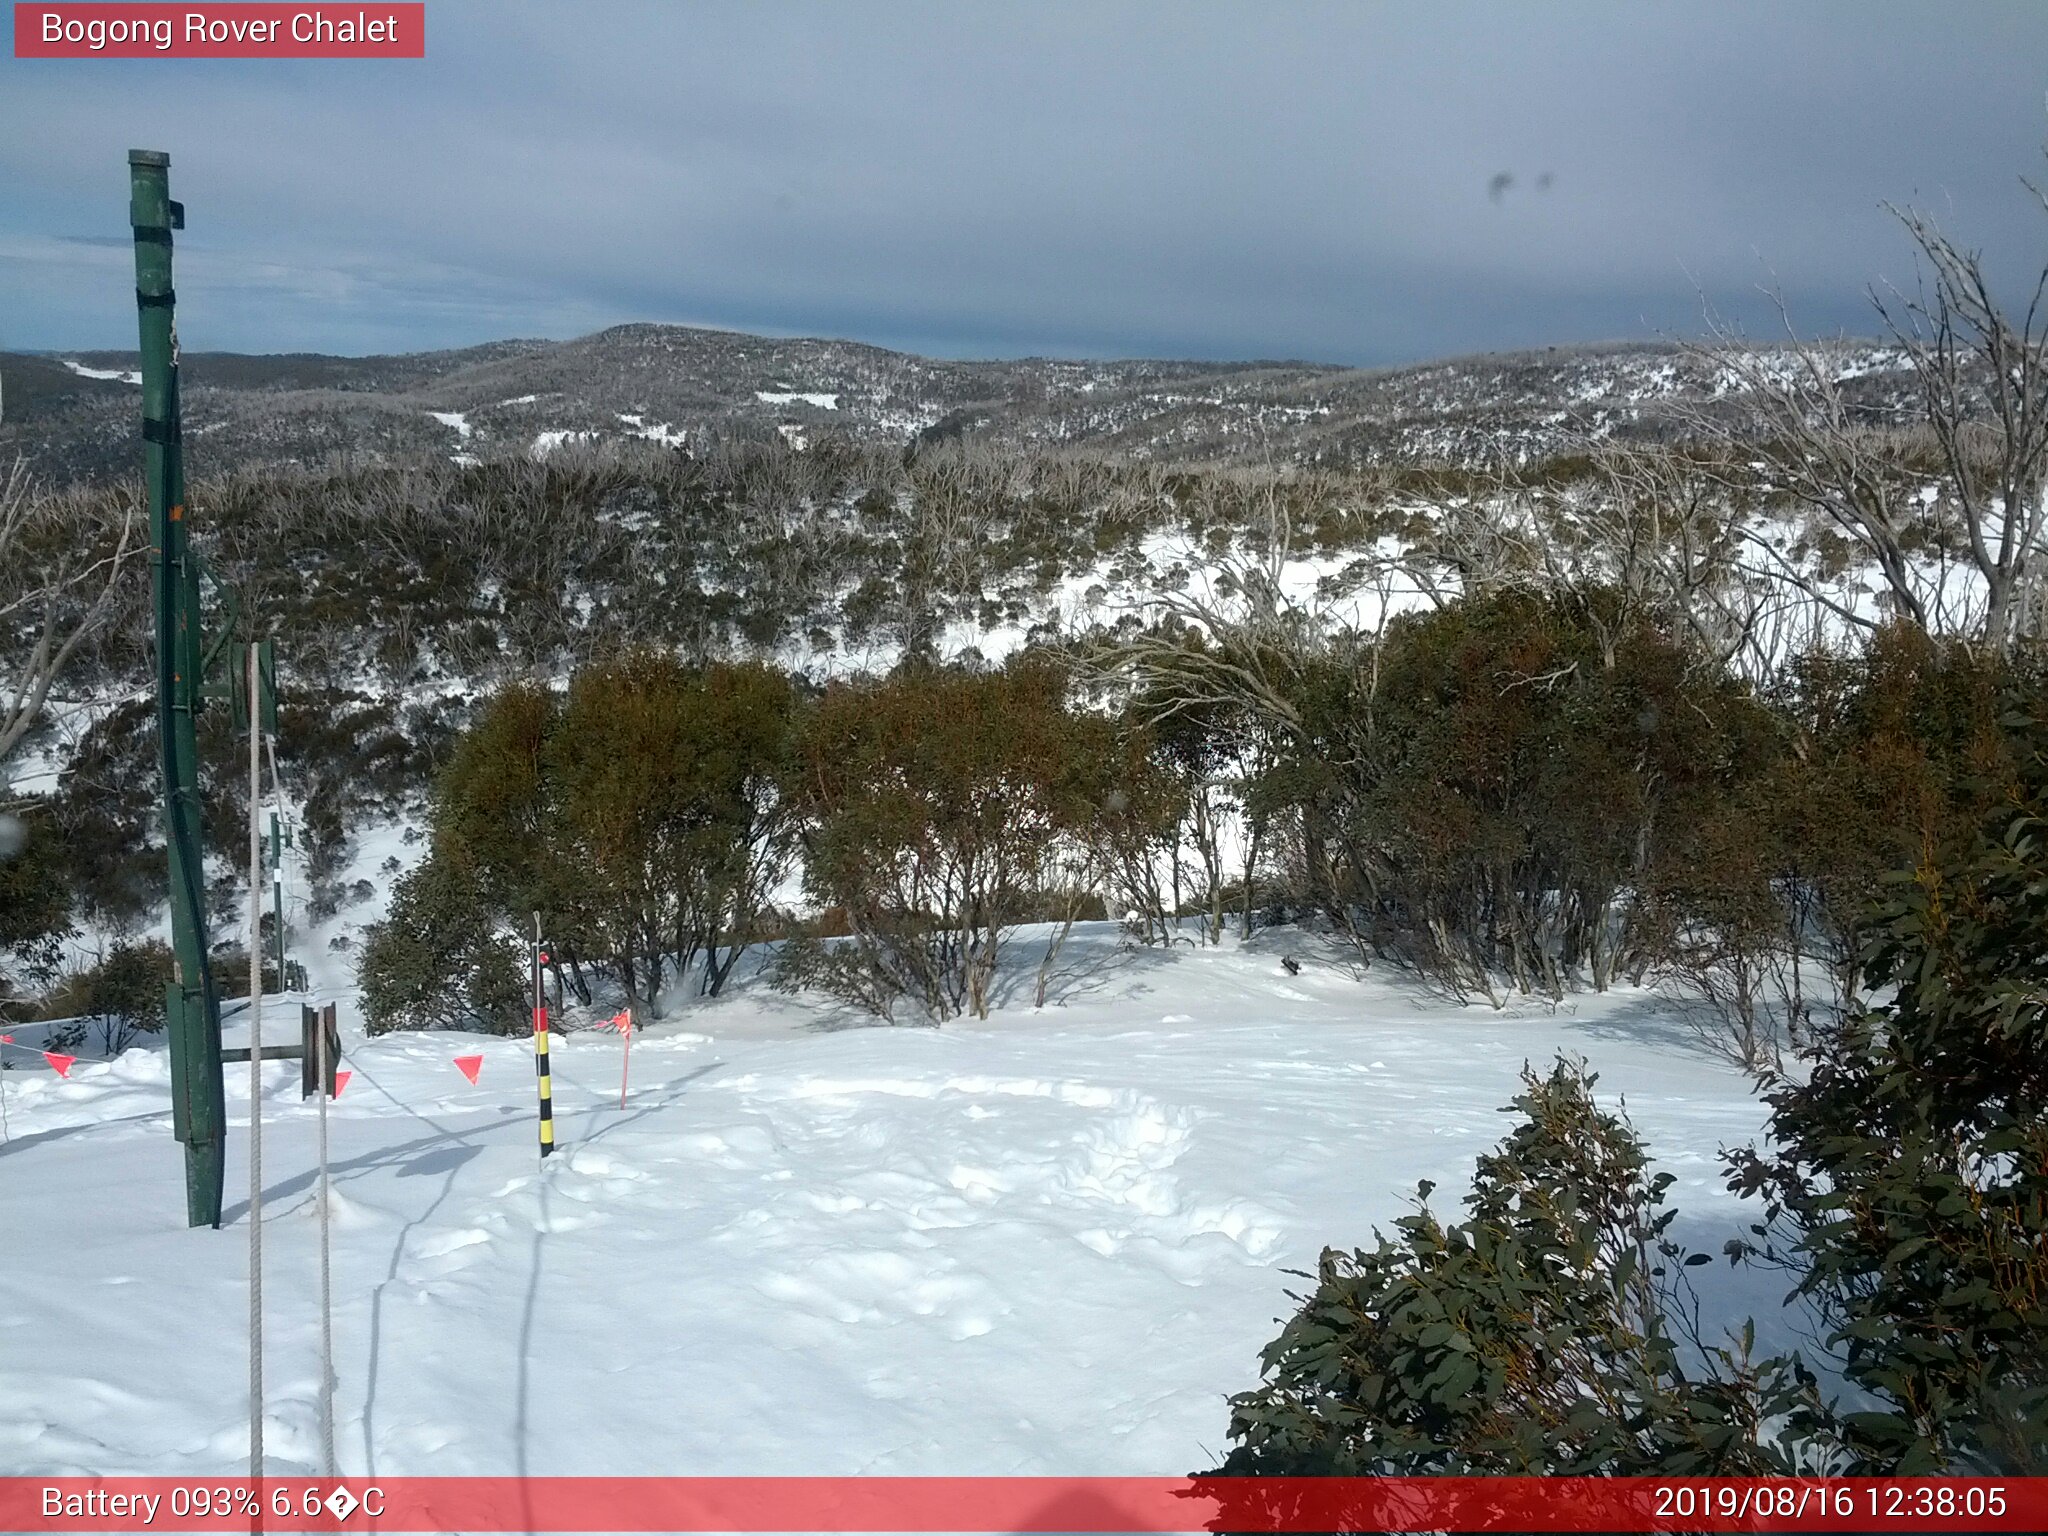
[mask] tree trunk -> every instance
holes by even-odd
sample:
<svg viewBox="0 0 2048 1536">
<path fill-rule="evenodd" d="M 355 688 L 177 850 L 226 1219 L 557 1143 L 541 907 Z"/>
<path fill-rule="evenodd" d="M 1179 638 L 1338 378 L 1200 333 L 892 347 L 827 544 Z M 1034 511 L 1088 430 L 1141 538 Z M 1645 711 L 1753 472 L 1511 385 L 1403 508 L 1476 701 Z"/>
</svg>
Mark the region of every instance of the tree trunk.
<svg viewBox="0 0 2048 1536">
<path fill-rule="evenodd" d="M 1262 828 L 1256 823 L 1249 823 L 1248 828 L 1246 856 L 1244 865 L 1242 938 L 1247 941 L 1253 935 L 1254 909 L 1254 875 L 1262 832 Z"/>
</svg>

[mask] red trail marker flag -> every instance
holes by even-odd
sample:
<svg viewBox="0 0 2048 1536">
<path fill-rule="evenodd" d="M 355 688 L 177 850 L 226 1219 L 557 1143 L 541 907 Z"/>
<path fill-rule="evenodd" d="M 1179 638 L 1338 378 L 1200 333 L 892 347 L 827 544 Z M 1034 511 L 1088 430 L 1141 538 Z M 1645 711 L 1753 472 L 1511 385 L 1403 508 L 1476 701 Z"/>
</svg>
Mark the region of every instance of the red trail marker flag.
<svg viewBox="0 0 2048 1536">
<path fill-rule="evenodd" d="M 617 1013 L 609 1023 L 621 1032 L 623 1045 L 620 1109 L 624 1110 L 627 1100 L 627 1090 L 630 1062 L 630 1047 L 633 1030 L 632 1011 L 628 1009 Z"/>
</svg>

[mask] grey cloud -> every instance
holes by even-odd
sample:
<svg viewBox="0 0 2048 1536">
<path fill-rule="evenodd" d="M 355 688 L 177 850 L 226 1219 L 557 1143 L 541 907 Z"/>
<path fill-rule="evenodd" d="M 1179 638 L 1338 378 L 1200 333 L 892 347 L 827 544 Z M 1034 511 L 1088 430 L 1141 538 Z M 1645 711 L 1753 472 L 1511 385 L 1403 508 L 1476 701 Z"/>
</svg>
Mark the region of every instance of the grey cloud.
<svg viewBox="0 0 2048 1536">
<path fill-rule="evenodd" d="M 533 5 L 438 2 L 429 11 L 429 58 L 419 64 L 56 64 L 0 59 L 0 198 L 0 244 L 105 226 L 108 245 L 125 244 L 124 150 L 144 143 L 172 150 L 174 190 L 192 210 L 179 287 L 221 296 L 184 318 L 189 345 L 271 349 L 449 345 L 509 334 L 565 334 L 629 317 L 844 335 L 938 352 L 1288 356 L 1366 362 L 1695 328 L 1701 303 L 1763 323 L 1759 284 L 1777 282 L 1810 329 L 1869 329 L 1866 286 L 1910 275 L 1910 247 L 1878 206 L 1885 198 L 1929 204 L 2015 274 L 2042 252 L 2048 225 L 2016 182 L 2043 166 L 2048 9 L 1990 4 L 1353 4 L 1178 3 Z M 121 345 L 133 331 L 126 294 L 93 265 L 0 281 L 0 345 Z"/>
</svg>

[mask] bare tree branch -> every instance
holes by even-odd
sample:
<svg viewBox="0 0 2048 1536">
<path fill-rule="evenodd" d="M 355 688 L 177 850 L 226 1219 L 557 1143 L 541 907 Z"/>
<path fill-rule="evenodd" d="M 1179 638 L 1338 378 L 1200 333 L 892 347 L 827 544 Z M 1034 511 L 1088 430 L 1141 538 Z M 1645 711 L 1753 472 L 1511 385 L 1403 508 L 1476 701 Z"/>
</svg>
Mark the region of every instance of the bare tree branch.
<svg viewBox="0 0 2048 1536">
<path fill-rule="evenodd" d="M 38 721 L 53 686 L 87 640 L 102 627 L 114 607 L 121 575 L 135 553 L 133 508 L 124 505 L 112 553 L 97 553 L 93 530 L 77 503 L 36 495 L 24 462 L 18 459 L 0 485 L 0 761 L 4 761 Z"/>
</svg>

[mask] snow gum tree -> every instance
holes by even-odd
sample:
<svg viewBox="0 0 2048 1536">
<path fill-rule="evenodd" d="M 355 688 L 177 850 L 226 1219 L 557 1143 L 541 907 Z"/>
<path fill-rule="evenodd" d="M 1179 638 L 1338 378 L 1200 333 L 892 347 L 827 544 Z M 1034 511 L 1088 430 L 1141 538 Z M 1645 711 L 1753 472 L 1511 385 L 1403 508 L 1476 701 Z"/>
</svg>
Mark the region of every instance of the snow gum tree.
<svg viewBox="0 0 2048 1536">
<path fill-rule="evenodd" d="M 1736 1157 L 1732 1186 L 1767 1203 L 1745 1256 L 1795 1273 L 1800 1294 L 1817 1304 L 1847 1377 L 1883 1405 L 1843 1417 L 1839 1433 L 1858 1468 L 1887 1473 L 2048 1473 L 2048 948 L 2048 728 L 2035 720 L 2027 729 L 2032 749 L 2002 786 L 2005 799 L 1968 850 L 1898 871 L 1861 960 L 1863 993 L 1880 1001 L 1846 1016 L 1807 1049 L 1804 1073 L 1774 1079 L 1771 1143 Z"/>
<path fill-rule="evenodd" d="M 1893 208 L 1920 258 L 1919 282 L 1909 291 L 1874 292 L 1872 300 L 1915 384 L 1917 417 L 1904 431 L 1858 402 L 1838 349 L 1791 336 L 1772 351 L 1760 350 L 1726 329 L 1692 356 L 1720 373 L 1747 407 L 1746 420 L 1694 403 L 1675 413 L 1691 433 L 1728 451 L 1729 471 L 1717 477 L 1738 502 L 1780 494 L 1847 541 L 1877 571 L 1889 614 L 1931 634 L 1967 635 L 2001 654 L 2048 631 L 2048 280 L 2048 263 L 2036 270 L 2022 309 L 2003 306 L 1982 257 L 1920 210 Z M 1871 630 L 1882 618 L 1829 594 L 1756 528 L 1743 535 L 1762 574 L 1795 590 L 1844 624 Z M 2029 184 L 2031 197 L 2048 211 L 2048 195 Z"/>
<path fill-rule="evenodd" d="M 1500 977 L 1519 991 L 1560 995 L 1575 974 L 1599 987 L 1648 958 L 1637 896 L 1734 779 L 1752 768 L 1766 720 L 1734 682 L 1694 662 L 1655 628 L 1638 621 L 1611 635 L 1585 621 L 1581 603 L 1512 588 L 1393 622 L 1380 642 L 1301 670 L 1295 712 L 1300 725 L 1277 779 L 1295 799 L 1304 875 L 1315 903 L 1366 951 L 1413 963 L 1457 994 L 1503 1000 Z"/>
<path fill-rule="evenodd" d="M 134 564 L 136 515 L 131 499 L 117 495 L 98 501 L 86 495 L 37 495 L 24 464 L 18 461 L 0 477 L 0 762 L 5 760 L 37 724 L 52 687 L 81 650 L 114 616 L 124 574 Z"/>
<path fill-rule="evenodd" d="M 1068 708 L 1062 675 L 1042 663 L 1027 661 L 990 674 L 912 668 L 881 682 L 836 684 L 819 702 L 801 737 L 792 788 L 807 826 L 804 849 L 806 890 L 822 906 L 842 912 L 851 937 L 841 947 L 798 946 L 783 973 L 791 983 L 813 982 L 885 1017 L 905 998 L 933 1021 L 989 1012 L 999 959 L 1017 924 L 1038 916 L 1047 887 L 1075 880 L 1099 816 L 1118 803 L 1121 756 L 1115 722 Z"/>
<path fill-rule="evenodd" d="M 689 751 L 690 678 L 681 663 L 656 653 L 641 652 L 583 669 L 573 679 L 546 756 L 557 799 L 550 813 L 561 831 L 559 856 L 580 868 L 590 937 L 611 960 L 637 1015 L 652 1010 L 669 959 L 683 938 L 687 920 L 683 882 L 676 878 L 696 809 L 674 769 Z"/>
<path fill-rule="evenodd" d="M 684 973 L 702 959 L 702 990 L 716 994 L 751 938 L 768 895 L 786 870 L 790 852 L 789 824 L 780 788 L 795 699 L 786 677 L 758 664 L 721 664 L 697 670 L 658 652 L 640 651 L 583 669 L 573 679 L 541 758 L 557 867 L 547 878 L 560 892 L 570 932 L 608 958 L 635 1007 L 655 1011 L 665 969 Z"/>
<path fill-rule="evenodd" d="M 761 664 L 688 665 L 663 652 L 630 651 L 578 671 L 563 697 L 529 682 L 510 684 L 484 703 L 436 783 L 431 862 L 460 872 L 480 909 L 503 935 L 526 935 L 534 913 L 541 913 L 552 967 L 584 1003 L 591 998 L 589 967 L 610 969 L 639 1015 L 655 1012 L 664 978 L 697 969 L 704 992 L 717 993 L 758 931 L 769 894 L 786 873 L 793 845 L 783 780 L 796 699 L 787 677 Z"/>
<path fill-rule="evenodd" d="M 399 1029 L 457 1029 L 509 1035 L 527 1027 L 519 949 L 509 935 L 491 920 L 473 864 L 458 850 L 442 849 L 397 881 L 385 920 L 368 934 L 358 972 L 367 1030 L 373 1035 Z"/>
<path fill-rule="evenodd" d="M 1592 1078 L 1570 1062 L 1524 1082 L 1520 1126 L 1478 1167 L 1462 1221 L 1447 1224 L 1424 1205 L 1368 1250 L 1326 1251 L 1300 1309 L 1263 1353 L 1264 1383 L 1234 1399 L 1225 1474 L 1650 1474 L 2043 1475 L 2048 1455 L 2048 950 L 2048 726 L 2029 718 L 2013 727 L 2028 744 L 2000 783 L 2002 799 L 1969 848 L 1896 870 L 1860 961 L 1860 992 L 1871 999 L 1808 1042 L 1801 1071 L 1771 1077 L 1769 1138 L 1728 1155 L 1730 1188 L 1762 1203 L 1759 1219 L 1722 1249 L 1727 1261 L 1783 1271 L 1837 1373 L 1864 1401 L 1831 1401 L 1801 1355 L 1755 1359 L 1752 1326 L 1707 1338 L 1684 1276 L 1714 1257 L 1680 1247 L 1662 1201 L 1671 1176 L 1649 1173 L 1645 1150 L 1623 1119 L 1595 1103 Z"/>
</svg>

